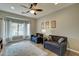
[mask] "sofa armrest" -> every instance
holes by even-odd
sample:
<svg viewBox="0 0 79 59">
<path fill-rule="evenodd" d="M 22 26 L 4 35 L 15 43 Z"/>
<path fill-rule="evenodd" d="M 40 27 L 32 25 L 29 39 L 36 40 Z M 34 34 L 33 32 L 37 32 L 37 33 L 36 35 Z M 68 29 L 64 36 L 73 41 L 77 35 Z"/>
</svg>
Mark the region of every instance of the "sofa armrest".
<svg viewBox="0 0 79 59">
<path fill-rule="evenodd" d="M 66 42 L 62 42 L 60 45 L 60 49 L 65 52 L 67 48 L 67 43 Z"/>
<path fill-rule="evenodd" d="M 66 42 L 62 42 L 60 45 L 61 47 L 66 46 L 67 46 L 67 43 Z"/>
</svg>

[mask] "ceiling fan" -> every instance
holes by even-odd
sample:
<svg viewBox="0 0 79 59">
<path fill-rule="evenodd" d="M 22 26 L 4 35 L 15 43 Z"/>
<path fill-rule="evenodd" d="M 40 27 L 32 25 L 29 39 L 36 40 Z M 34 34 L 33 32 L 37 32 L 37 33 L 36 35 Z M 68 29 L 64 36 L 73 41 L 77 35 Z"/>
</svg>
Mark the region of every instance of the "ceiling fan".
<svg viewBox="0 0 79 59">
<path fill-rule="evenodd" d="M 26 5 L 20 5 L 24 8 L 28 8 L 29 10 L 25 12 L 22 12 L 22 14 L 25 14 L 30 12 L 34 14 L 35 15 L 37 15 L 37 12 L 40 12 L 44 10 L 42 9 L 38 9 L 36 8 L 37 4 L 38 3 L 33 3 L 29 6 L 31 7 L 24 6 Z"/>
</svg>

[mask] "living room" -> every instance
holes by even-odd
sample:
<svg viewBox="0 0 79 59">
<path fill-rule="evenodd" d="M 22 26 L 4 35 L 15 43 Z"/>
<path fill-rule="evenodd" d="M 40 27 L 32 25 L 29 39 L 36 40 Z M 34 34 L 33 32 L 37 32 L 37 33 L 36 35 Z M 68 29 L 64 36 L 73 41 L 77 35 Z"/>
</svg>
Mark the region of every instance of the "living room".
<svg viewBox="0 0 79 59">
<path fill-rule="evenodd" d="M 1 51 L 2 51 L 5 53 L 2 55 L 7 56 L 5 55 L 9 56 L 13 53 L 14 53 L 16 57 L 17 56 L 21 55 L 28 56 L 32 55 L 37 56 L 37 55 L 50 56 L 50 55 L 52 56 L 56 56 L 61 55 L 61 57 L 63 53 L 66 53 L 66 56 L 73 56 L 71 55 L 75 56 L 79 56 L 79 49 L 78 45 L 79 39 L 78 41 L 79 37 L 79 32 L 78 34 L 79 26 L 78 28 L 79 22 L 79 15 L 78 17 L 79 13 L 79 4 L 77 3 L 60 3 L 56 4 L 52 3 L 34 3 L 36 4 L 28 3 L 24 4 L 18 3 L 20 4 L 14 3 L 15 4 L 7 3 L 9 4 L 2 3 L 4 4 L 0 4 L 0 37 L 2 37 L 3 44 L 2 45 L 3 47 Z M 63 52 L 58 51 L 58 50 L 62 49 L 60 48 L 58 49 L 57 47 L 57 53 L 59 54 L 54 54 L 56 53 L 52 51 L 47 47 L 48 48 L 44 48 L 43 43 L 44 45 L 44 39 L 49 40 L 47 39 L 51 39 L 50 35 L 55 36 L 60 37 L 60 39 L 64 37 L 65 37 L 67 41 L 66 44 L 66 48 L 65 46 L 66 51 L 61 50 Z M 31 41 L 32 43 L 32 45 L 31 44 L 30 42 L 26 42 L 26 41 L 30 41 L 33 38 L 34 40 L 38 38 L 37 37 L 32 37 L 31 39 L 31 35 L 37 36 L 36 35 L 36 33 L 40 33 L 43 34 L 43 39 L 42 42 L 41 40 L 42 44 L 36 42 L 38 41 Z M 25 13 L 29 10 L 28 7 L 31 7 L 28 5 L 30 5 L 34 6 L 30 8 L 31 10 L 34 10 L 37 12 L 33 14 L 33 11 L 32 12 L 31 14 L 31 11 L 27 13 Z M 28 47 L 29 51 L 31 51 L 31 52 L 27 54 L 25 53 L 26 49 L 25 48 L 27 44 L 27 47 L 29 46 L 34 47 L 32 48 Z M 19 47 L 24 49 L 20 50 L 21 51 L 20 54 L 19 54 L 19 50 L 18 51 L 16 54 L 14 52 L 11 52 L 12 50 L 16 52 Z M 37 11 L 34 9 L 32 8 L 38 8 L 39 6 L 39 9 L 43 9 L 41 11 Z M 40 52 L 36 53 L 34 49 L 32 52 L 31 48 L 32 50 L 33 48 L 37 48 L 35 49 Z M 8 50 L 4 50 L 6 46 L 7 43 L 8 45 L 8 49 L 6 48 Z M 21 36 L 22 34 L 23 36 L 22 38 Z M 23 45 L 25 45 L 25 46 L 23 48 Z M 51 48 L 53 47 L 49 45 Z M 12 36 L 17 36 L 15 37 L 14 37 Z M 17 44 L 18 42 L 19 44 L 19 45 Z M 24 44 L 26 43 L 27 43 L 26 45 Z M 21 40 L 24 39 L 26 40 Z M 60 41 L 62 40 L 57 40 Z M 16 45 L 16 50 L 15 48 Z M 29 25 L 30 23 L 30 27 Z M 18 36 L 20 37 L 16 37 Z M 35 46 L 31 46 L 33 45 Z M 14 49 L 13 47 L 14 45 Z M 22 50 L 24 50 L 23 52 Z M 42 51 L 42 55 L 41 53 Z M 44 55 L 43 53 L 44 51 Z M 2 7 L 3 6 L 5 7 Z M 23 10 L 20 10 L 21 9 Z M 39 37 L 39 34 L 38 35 Z M 9 39 L 6 39 L 7 38 Z M 46 43 L 45 44 L 46 46 Z M 7 52 L 4 52 L 5 51 Z M 69 52 L 66 52 L 67 51 Z M 8 54 L 9 53 L 11 54 Z"/>
</svg>

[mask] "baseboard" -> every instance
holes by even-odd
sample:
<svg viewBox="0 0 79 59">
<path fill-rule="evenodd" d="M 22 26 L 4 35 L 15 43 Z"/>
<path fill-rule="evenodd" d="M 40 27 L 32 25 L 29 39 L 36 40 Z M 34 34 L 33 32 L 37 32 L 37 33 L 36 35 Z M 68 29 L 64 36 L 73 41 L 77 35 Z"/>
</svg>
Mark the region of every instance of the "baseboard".
<svg viewBox="0 0 79 59">
<path fill-rule="evenodd" d="M 73 50 L 75 49 L 67 48 L 67 50 L 74 52 L 78 54 L 79 54 L 79 51 Z"/>
</svg>

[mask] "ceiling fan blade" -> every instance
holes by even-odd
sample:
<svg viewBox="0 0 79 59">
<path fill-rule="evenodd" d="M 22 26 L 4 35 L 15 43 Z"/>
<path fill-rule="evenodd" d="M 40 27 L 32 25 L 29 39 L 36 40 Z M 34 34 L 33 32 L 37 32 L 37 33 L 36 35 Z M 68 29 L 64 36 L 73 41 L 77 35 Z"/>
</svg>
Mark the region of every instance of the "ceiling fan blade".
<svg viewBox="0 0 79 59">
<path fill-rule="evenodd" d="M 25 8 L 29 8 L 28 7 L 24 5 L 19 5 Z"/>
<path fill-rule="evenodd" d="M 36 11 L 44 11 L 41 9 L 36 9 Z"/>
<path fill-rule="evenodd" d="M 35 11 L 34 15 L 37 15 Z"/>
<path fill-rule="evenodd" d="M 32 3 L 29 9 L 31 9 L 37 5 L 37 3 L 33 3 L 33 5 Z"/>
<path fill-rule="evenodd" d="M 44 11 L 41 9 L 33 9 L 31 10 L 40 11 Z"/>
<path fill-rule="evenodd" d="M 34 6 L 33 5 L 32 3 L 29 9 L 30 9 Z"/>
<path fill-rule="evenodd" d="M 33 3 L 33 6 L 36 6 L 37 4 L 38 3 Z"/>
<path fill-rule="evenodd" d="M 27 13 L 31 12 L 29 11 L 25 12 Z"/>
</svg>

